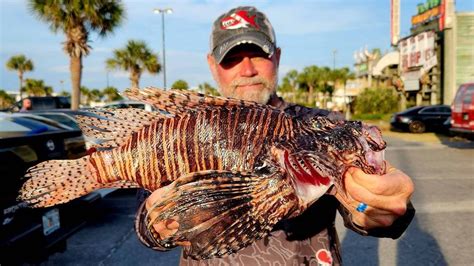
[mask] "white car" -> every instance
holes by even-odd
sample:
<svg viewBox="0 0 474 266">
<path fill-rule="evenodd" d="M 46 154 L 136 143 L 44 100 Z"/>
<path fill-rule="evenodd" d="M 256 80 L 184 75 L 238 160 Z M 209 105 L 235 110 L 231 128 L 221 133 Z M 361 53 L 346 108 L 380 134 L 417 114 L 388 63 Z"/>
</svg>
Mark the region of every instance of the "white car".
<svg viewBox="0 0 474 266">
<path fill-rule="evenodd" d="M 141 102 L 135 101 L 131 101 L 126 100 L 122 101 L 119 101 L 110 103 L 103 106 L 101 107 L 104 108 L 137 108 L 142 109 L 148 111 L 156 111 L 156 109 L 152 106 L 148 104 Z"/>
</svg>

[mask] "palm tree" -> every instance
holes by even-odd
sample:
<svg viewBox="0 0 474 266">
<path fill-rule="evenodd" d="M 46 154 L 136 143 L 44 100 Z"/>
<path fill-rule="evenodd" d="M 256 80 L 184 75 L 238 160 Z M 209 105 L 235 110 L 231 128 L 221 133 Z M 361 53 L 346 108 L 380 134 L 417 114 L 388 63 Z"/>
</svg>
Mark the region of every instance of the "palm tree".
<svg viewBox="0 0 474 266">
<path fill-rule="evenodd" d="M 178 80 L 173 83 L 171 88 L 177 90 L 188 90 L 189 88 L 189 86 L 187 82 L 183 80 L 179 79 L 181 80 Z"/>
<path fill-rule="evenodd" d="M 283 79 L 283 84 L 284 84 L 290 88 L 292 93 L 292 102 L 296 104 L 296 100 L 298 84 L 297 79 L 299 74 L 298 74 L 297 70 L 290 70 Z"/>
<path fill-rule="evenodd" d="M 53 90 L 51 86 L 47 86 L 45 85 L 43 80 L 31 79 L 26 79 L 25 81 L 25 85 L 22 89 L 21 91 L 26 93 L 29 96 L 49 96 L 52 94 Z"/>
<path fill-rule="evenodd" d="M 91 97 L 89 88 L 88 88 L 85 86 L 81 86 L 80 89 L 81 96 L 80 103 L 88 106 L 90 103 L 90 99 Z"/>
<path fill-rule="evenodd" d="M 320 82 L 321 77 L 321 71 L 319 67 L 314 65 L 306 67 L 301 71 L 303 72 L 299 74 L 297 79 L 300 86 L 301 87 L 308 89 L 308 93 L 307 104 L 311 107 L 315 106 L 314 105 L 314 92 L 317 88 Z"/>
<path fill-rule="evenodd" d="M 333 73 L 334 86 L 337 81 L 342 82 L 344 90 L 344 108 L 346 116 L 346 118 L 348 118 L 350 109 L 347 105 L 346 86 L 348 80 L 356 78 L 355 77 L 355 73 L 351 72 L 349 68 L 345 67 L 343 68 L 334 70 Z"/>
<path fill-rule="evenodd" d="M 206 82 L 202 83 L 204 84 L 199 84 L 198 87 L 199 92 L 208 95 L 215 96 L 219 96 L 220 94 L 216 88 L 212 87 L 213 86 Z"/>
<path fill-rule="evenodd" d="M 82 57 L 87 56 L 92 48 L 88 44 L 90 32 L 97 32 L 100 37 L 104 37 L 112 32 L 121 22 L 124 18 L 124 8 L 121 1 L 99 0 L 29 0 L 29 7 L 32 13 L 37 15 L 38 18 L 48 23 L 53 32 L 62 31 L 66 36 L 66 41 L 63 43 L 65 52 L 69 55 L 72 86 L 72 90 L 71 109 L 75 110 L 79 107 L 82 70 Z"/>
<path fill-rule="evenodd" d="M 0 108 L 4 109 L 12 105 L 15 101 L 14 97 L 13 97 L 6 92 L 7 91 L 1 90 L 0 91 Z"/>
<path fill-rule="evenodd" d="M 328 84 L 332 81 L 332 70 L 328 67 L 325 66 L 320 68 L 320 76 L 317 89 L 322 95 L 322 107 L 326 109 L 327 100 L 328 96 L 332 95 L 334 88 Z"/>
<path fill-rule="evenodd" d="M 92 89 L 90 92 L 90 100 L 94 102 L 98 102 L 101 101 L 102 97 L 104 96 L 102 91 L 101 91 L 97 89 Z"/>
<path fill-rule="evenodd" d="M 23 78 L 23 76 L 25 72 L 34 70 L 34 66 L 32 61 L 21 54 L 22 55 L 17 55 L 10 58 L 7 62 L 6 66 L 8 70 L 17 71 L 20 83 L 19 85 L 20 98 L 22 98 Z"/>
<path fill-rule="evenodd" d="M 115 49 L 113 57 L 106 60 L 106 65 L 107 69 L 111 70 L 118 69 L 124 70 L 130 72 L 131 88 L 139 88 L 139 80 L 143 72 L 147 71 L 152 74 L 158 74 L 161 70 L 161 66 L 158 62 L 158 55 L 153 53 L 147 46 L 145 42 L 141 41 L 133 40 L 129 40 L 125 48 L 121 49 Z"/>
<path fill-rule="evenodd" d="M 116 101 L 122 99 L 118 91 L 115 87 L 109 86 L 110 87 L 106 87 L 103 91 L 103 95 L 107 98 L 105 99 L 110 102 L 111 101 Z"/>
<path fill-rule="evenodd" d="M 62 91 L 57 95 L 62 96 L 70 97 L 71 96 L 69 92 L 67 91 Z"/>
</svg>

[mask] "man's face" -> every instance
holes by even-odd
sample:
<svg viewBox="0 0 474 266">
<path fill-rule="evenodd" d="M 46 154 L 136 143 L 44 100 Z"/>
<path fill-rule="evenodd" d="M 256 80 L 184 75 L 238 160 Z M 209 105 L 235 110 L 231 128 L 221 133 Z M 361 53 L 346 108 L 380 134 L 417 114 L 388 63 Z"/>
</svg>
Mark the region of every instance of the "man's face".
<svg viewBox="0 0 474 266">
<path fill-rule="evenodd" d="M 31 107 L 31 103 L 30 99 L 25 99 L 24 98 L 23 103 L 22 105 L 24 109 L 30 109 Z"/>
<path fill-rule="evenodd" d="M 272 94 L 276 91 L 278 66 L 279 62 L 280 51 L 278 48 L 271 58 L 256 45 L 239 45 L 229 51 L 220 64 L 217 64 L 213 56 L 208 54 L 208 62 L 214 78 L 218 84 L 220 93 L 223 96 L 266 104 Z"/>
</svg>

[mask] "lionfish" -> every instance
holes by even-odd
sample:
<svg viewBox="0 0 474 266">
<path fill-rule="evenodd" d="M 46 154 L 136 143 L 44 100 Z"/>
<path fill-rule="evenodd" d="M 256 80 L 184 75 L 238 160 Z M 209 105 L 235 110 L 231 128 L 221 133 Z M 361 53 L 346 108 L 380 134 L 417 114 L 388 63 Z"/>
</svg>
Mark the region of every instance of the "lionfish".
<svg viewBox="0 0 474 266">
<path fill-rule="evenodd" d="M 67 202 L 100 188 L 144 188 L 150 191 L 160 191 L 158 199 L 148 210 L 147 227 L 153 232 L 155 244 L 162 247 L 174 247 L 182 244 L 188 256 L 198 259 L 221 257 L 237 251 L 268 234 L 278 221 L 298 215 L 334 186 L 338 191 L 344 192 L 343 176 L 348 167 L 355 166 L 370 174 L 384 174 L 383 150 L 387 147 L 378 128 L 355 121 L 346 121 L 317 116 L 306 119 L 298 119 L 270 106 L 223 97 L 213 97 L 189 91 L 166 91 L 154 88 L 128 90 L 125 94 L 130 98 L 150 104 L 161 112 L 149 112 L 138 109 L 93 110 L 88 114 L 83 114 L 76 117 L 85 136 L 96 140 L 96 144 L 89 155 L 75 160 L 52 160 L 43 162 L 29 169 L 26 175 L 28 179 L 21 189 L 19 198 L 34 207 L 45 207 Z M 180 225 L 174 232 L 162 235 L 154 229 L 153 224 L 174 221 Z"/>
</svg>

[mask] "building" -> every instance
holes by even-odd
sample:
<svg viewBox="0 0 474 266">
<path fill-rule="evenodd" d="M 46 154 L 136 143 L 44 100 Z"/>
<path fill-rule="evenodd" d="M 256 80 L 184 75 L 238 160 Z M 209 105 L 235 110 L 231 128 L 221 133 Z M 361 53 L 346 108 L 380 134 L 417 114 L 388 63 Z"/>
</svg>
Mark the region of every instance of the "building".
<svg viewBox="0 0 474 266">
<path fill-rule="evenodd" d="M 413 105 L 451 104 L 456 91 L 460 84 L 474 80 L 474 12 L 467 12 L 455 13 L 454 0 L 427 0 L 427 3 L 417 5 L 418 13 L 411 18 L 411 34 L 401 39 L 398 43 L 398 49 L 400 54 L 399 67 L 400 78 L 402 82 L 401 91 L 406 100 Z"/>
<path fill-rule="evenodd" d="M 417 13 L 411 17 L 411 24 L 410 35 L 400 38 L 396 31 L 399 31 L 398 13 L 399 1 L 392 0 L 392 30 L 391 35 L 393 50 L 382 55 L 373 52 L 359 51 L 354 54 L 355 62 L 354 66 L 357 79 L 351 82 L 353 87 L 358 89 L 346 94 L 353 97 L 364 88 L 393 88 L 398 91 L 400 98 L 400 109 L 404 109 L 408 106 L 420 105 L 451 104 L 457 89 L 461 83 L 474 82 L 474 12 L 455 12 L 454 0 L 427 0 L 417 5 Z"/>
</svg>

